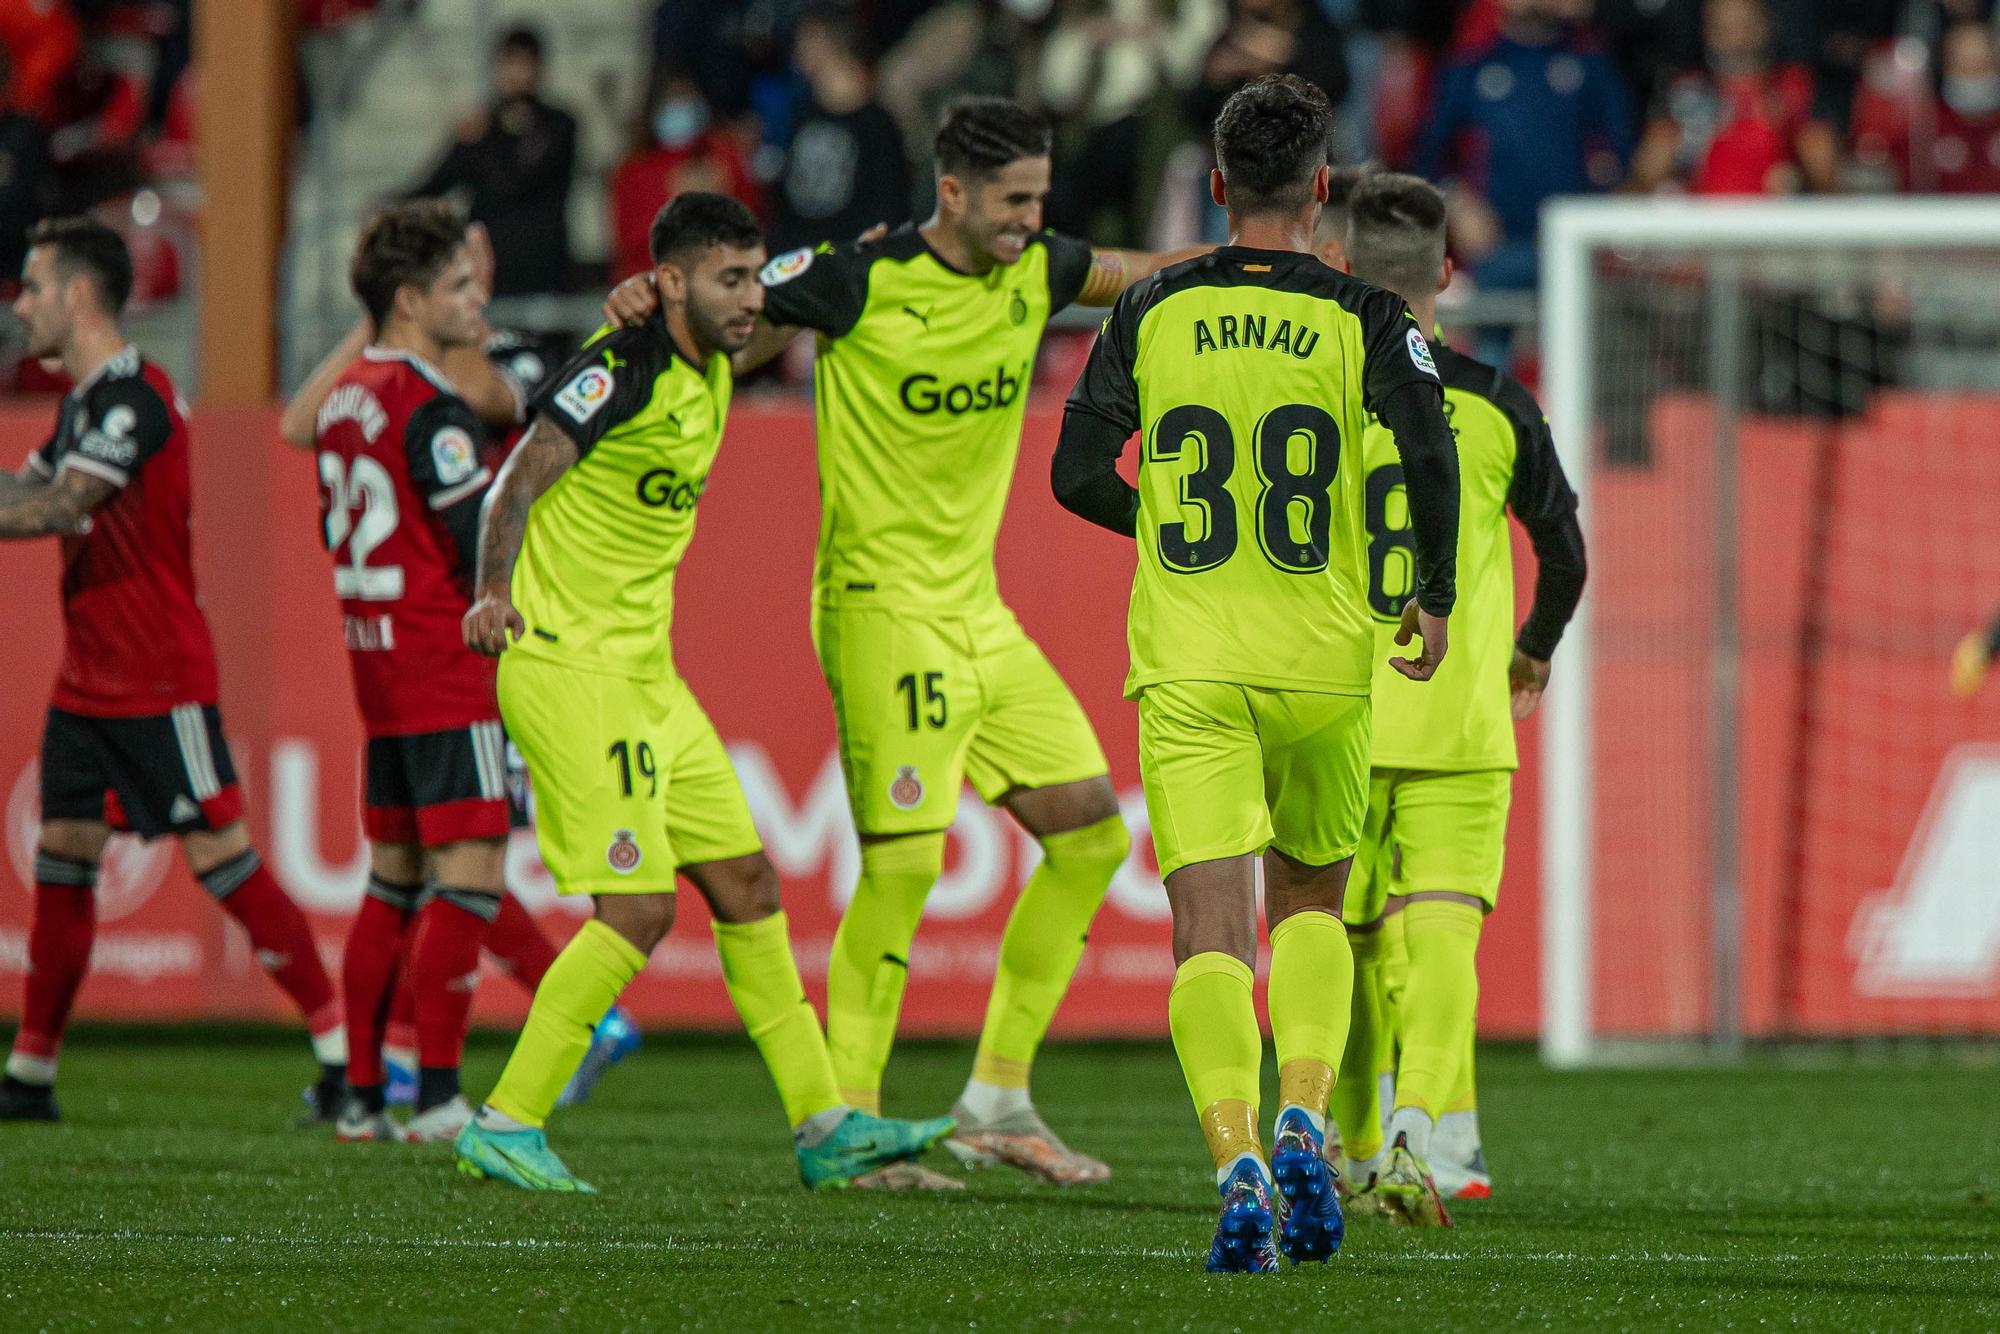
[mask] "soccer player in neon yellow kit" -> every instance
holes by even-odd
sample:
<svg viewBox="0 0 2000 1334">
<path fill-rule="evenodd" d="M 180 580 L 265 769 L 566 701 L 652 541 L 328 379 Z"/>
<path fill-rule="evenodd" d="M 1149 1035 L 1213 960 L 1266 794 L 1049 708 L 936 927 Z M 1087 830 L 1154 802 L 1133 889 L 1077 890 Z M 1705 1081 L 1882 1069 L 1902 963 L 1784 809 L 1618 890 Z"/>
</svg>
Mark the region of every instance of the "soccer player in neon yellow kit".
<svg viewBox="0 0 2000 1334">
<path fill-rule="evenodd" d="M 1449 1221 L 1440 1195 L 1477 1192 L 1486 1182 L 1472 1117 L 1472 1052 L 1478 982 L 1474 958 L 1484 916 L 1496 902 L 1516 751 L 1513 725 L 1530 715 L 1549 679 L 1550 659 L 1582 592 L 1586 558 L 1575 502 L 1540 409 L 1525 389 L 1501 371 L 1439 345 L 1435 352 L 1460 461 L 1459 576 L 1452 663 L 1419 689 L 1377 663 L 1369 810 L 1344 910 L 1356 963 L 1356 993 L 1347 1053 L 1333 1114 L 1347 1141 L 1350 1202 L 1380 1203 L 1403 1221 L 1432 1225 Z M 1348 199 L 1344 267 L 1404 298 L 1425 328 L 1434 322 L 1437 295 L 1449 282 L 1443 197 L 1415 176 L 1381 173 L 1362 180 Z M 1371 423 L 1362 442 L 1370 587 L 1378 649 L 1387 648 L 1413 573 L 1401 464 L 1387 428 Z M 1509 509 L 1528 532 L 1539 562 L 1534 607 L 1516 636 Z M 1395 1101 L 1384 1153 L 1376 1077 L 1388 1053 Z M 1465 1143 L 1446 1143 L 1445 1129 L 1471 1132 Z"/>
<path fill-rule="evenodd" d="M 820 1025 L 802 990 L 771 868 L 718 734 L 672 665 L 670 633 L 674 572 L 692 537 L 696 509 L 720 442 L 732 388 L 731 352 L 749 342 L 762 301 L 763 242 L 753 217 L 741 204 L 720 195 L 685 193 L 660 211 L 651 236 L 662 310 L 637 328 L 601 331 L 536 397 L 534 423 L 497 478 L 482 516 L 475 601 L 463 624 L 469 646 L 501 657 L 498 691 L 503 718 L 535 778 L 539 848 L 562 894 L 590 893 L 596 910 L 547 971 L 502 1078 L 455 1145 L 461 1170 L 533 1190 L 588 1191 L 547 1145 L 543 1125 L 590 1043 L 593 1028 L 672 924 L 677 876 L 686 876 L 710 904 L 726 987 L 777 1083 L 807 1186 L 837 1186 L 918 1153 L 950 1132 L 952 1121 L 890 1122 L 849 1107 L 840 1096 Z"/>
<path fill-rule="evenodd" d="M 1211 1272 L 1273 1272 L 1280 1248 L 1296 1263 L 1330 1258 L 1344 1229 L 1324 1151 L 1326 1105 L 1345 1044 L 1353 966 L 1340 910 L 1367 803 L 1371 691 L 1378 648 L 1369 615 L 1359 444 L 1372 412 L 1390 426 L 1407 474 L 1416 563 L 1415 596 L 1401 609 L 1398 644 L 1421 632 L 1424 651 L 1395 669 L 1427 681 L 1443 662 L 1454 591 L 1458 488 L 1454 453 L 1429 346 L 1400 297 L 1330 269 L 1311 254 L 1314 225 L 1328 191 L 1327 140 L 1333 114 L 1320 90 L 1292 76 L 1259 78 L 1231 97 L 1216 121 L 1214 197 L 1228 209 L 1232 243 L 1136 286 L 1117 302 L 1069 402 L 1051 476 L 1058 500 L 1081 516 L 1137 540 L 1139 560 L 1129 615 L 1131 665 L 1125 692 L 1139 703 L 1141 768 L 1174 924 L 1175 975 L 1169 1023 L 1215 1169 L 1223 1204 L 1207 1262 Z M 1259 859 L 1271 942 L 1268 1006 L 1279 1068 L 1279 1108 L 1269 1161 L 1259 1141 L 1261 1041 L 1253 999 Z M 1136 491 L 1117 474 L 1116 462 L 1134 431 L 1143 435 Z M 1274 1245 L 1274 1191 L 1288 1204 Z"/>
<path fill-rule="evenodd" d="M 931 220 L 850 245 L 801 249 L 774 259 L 764 271 L 766 328 L 743 362 L 771 355 L 803 327 L 818 336 L 815 390 L 823 513 L 815 571 L 813 637 L 834 704 L 843 771 L 861 843 L 861 878 L 839 928 L 828 970 L 828 1035 L 844 1096 L 857 1107 L 876 1108 L 895 1033 L 911 945 L 967 777 L 987 801 L 1006 806 L 1039 841 L 1043 855 L 1008 921 L 972 1075 L 952 1111 L 960 1130 L 946 1145 L 967 1164 L 1004 1163 L 1060 1185 L 1103 1181 L 1108 1166 L 1065 1145 L 1041 1120 L 1028 1094 L 1032 1062 L 1083 951 L 1086 931 L 1130 845 L 1103 753 L 1078 702 L 999 596 L 993 558 L 1038 348 L 1047 317 L 1068 304 L 1107 305 L 1130 283 L 1195 250 L 1160 257 L 1103 249 L 1040 228 L 1051 175 L 1047 121 L 1004 99 L 976 98 L 953 105 L 936 136 L 938 208 Z M 896 1187 L 954 1187 L 951 1179 L 905 1165 L 868 1184 Z M 626 283 L 607 308 L 622 319 L 651 309 L 644 283 Z"/>
</svg>

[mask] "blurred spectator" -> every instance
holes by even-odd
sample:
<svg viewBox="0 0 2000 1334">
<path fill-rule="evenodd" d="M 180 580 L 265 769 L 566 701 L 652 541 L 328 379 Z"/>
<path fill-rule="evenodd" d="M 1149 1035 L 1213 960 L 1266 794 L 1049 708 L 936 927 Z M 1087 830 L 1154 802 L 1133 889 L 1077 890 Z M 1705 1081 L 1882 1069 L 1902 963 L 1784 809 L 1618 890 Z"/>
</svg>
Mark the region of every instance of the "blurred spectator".
<svg viewBox="0 0 2000 1334">
<path fill-rule="evenodd" d="M 1813 74 L 1802 65 L 1772 63 L 1770 21 L 1760 0 L 1706 0 L 1703 25 L 1705 62 L 1671 78 L 1635 157 L 1631 185 L 1642 192 L 1673 183 L 1700 194 L 1780 194 L 1839 188 L 1839 143 L 1836 129 L 1815 114 Z"/>
<path fill-rule="evenodd" d="M 874 98 L 873 78 L 860 30 L 847 11 L 829 6 L 808 11 L 799 22 L 794 35 L 793 65 L 803 82 L 782 167 L 773 188 L 771 233 L 773 253 L 829 239 L 844 241 L 879 222 L 897 226 L 910 217 L 911 189 L 903 143 L 895 121 Z"/>
<path fill-rule="evenodd" d="M 1350 84 L 1343 33 L 1330 22 L 1316 0 L 1232 0 L 1230 17 L 1204 58 L 1199 81 L 1187 104 L 1188 117 L 1204 138 L 1227 97 L 1253 78 L 1272 73 L 1291 73 L 1318 85 L 1336 107 L 1345 100 Z"/>
<path fill-rule="evenodd" d="M 1533 289 L 1538 278 L 1536 237 L 1541 206 L 1549 197 L 1609 190 L 1621 181 L 1633 145 L 1633 117 L 1624 83 L 1597 35 L 1577 22 L 1584 7 L 1573 0 L 1502 0 L 1498 32 L 1480 47 L 1452 58 L 1440 77 L 1434 114 L 1420 141 L 1416 167 L 1424 175 L 1447 186 L 1454 243 L 1481 287 L 1505 290 Z"/>
<path fill-rule="evenodd" d="M 544 45 L 535 30 L 523 26 L 505 33 L 495 49 L 492 71 L 494 103 L 466 114 L 458 124 L 455 141 L 432 172 L 404 197 L 462 192 L 469 197 L 469 218 L 487 227 L 496 256 L 494 295 L 541 293 L 565 290 L 569 283 L 571 259 L 566 210 L 575 164 L 577 126 L 571 114 L 540 99 Z"/>
<path fill-rule="evenodd" d="M 1227 18 L 1222 0 L 1178 0 L 1169 19 L 1154 0 L 1061 0 L 1056 23 L 1043 48 L 1039 77 L 1044 105 L 1058 120 L 1054 186 L 1048 201 L 1048 221 L 1054 228 L 1125 247 L 1142 243 L 1138 214 L 1144 169 L 1144 117 L 1164 83 L 1185 89 L 1195 81 Z M 1114 215 L 1109 227 L 1093 226 L 1105 212 Z"/>
<path fill-rule="evenodd" d="M 682 191 L 699 190 L 729 194 L 762 214 L 762 196 L 734 138 L 714 123 L 711 107 L 692 74 L 668 67 L 656 75 L 656 90 L 648 100 L 645 118 L 635 131 L 633 148 L 613 172 L 610 195 L 614 272 L 620 276 L 652 269 L 648 235 L 655 215 L 665 201 Z"/>
<path fill-rule="evenodd" d="M 915 20 L 903 40 L 882 58 L 877 83 L 879 98 L 898 123 L 913 166 L 924 168 L 918 177 L 927 195 L 930 185 L 929 152 L 944 107 L 961 96 L 980 95 L 1011 97 L 1032 105 L 1038 102 L 1031 73 L 1037 68 L 1041 32 L 1047 27 L 1054 0 L 945 0 Z"/>
<path fill-rule="evenodd" d="M 21 271 L 26 249 L 25 235 L 30 226 L 48 213 L 52 190 L 45 127 L 35 117 L 15 108 L 11 96 L 12 67 L 4 48 L 0 48 L 0 284 L 11 288 Z"/>
<path fill-rule="evenodd" d="M 1894 152 L 1900 186 L 1907 190 L 1948 193 L 2000 193 L 2000 48 L 1988 23 L 1960 21 L 1946 30 L 1942 44 L 1939 85 L 1926 114 L 1905 125 Z"/>
<path fill-rule="evenodd" d="M 52 129 L 58 122 L 57 100 L 62 86 L 75 67 L 81 50 L 80 27 L 69 6 L 56 0 L 0 0 L 0 42 L 12 60 L 14 79 L 10 95 L 11 108 L 35 116 Z"/>
</svg>

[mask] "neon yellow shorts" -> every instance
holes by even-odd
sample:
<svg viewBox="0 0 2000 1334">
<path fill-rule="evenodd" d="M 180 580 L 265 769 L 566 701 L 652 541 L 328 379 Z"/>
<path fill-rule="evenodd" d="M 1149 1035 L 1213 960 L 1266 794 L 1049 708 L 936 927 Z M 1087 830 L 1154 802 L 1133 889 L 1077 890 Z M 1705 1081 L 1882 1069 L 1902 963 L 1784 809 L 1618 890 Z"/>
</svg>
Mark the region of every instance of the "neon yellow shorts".
<svg viewBox="0 0 2000 1334">
<path fill-rule="evenodd" d="M 681 679 L 639 680 L 575 669 L 539 656 L 509 650 L 501 659 L 497 688 L 501 713 L 535 783 L 535 825 L 542 858 L 562 894 L 672 893 L 678 868 L 760 852 L 762 844 L 722 741 L 692 693 Z"/>
<path fill-rule="evenodd" d="M 1505 836 L 1512 789 L 1512 771 L 1435 772 L 1400 769 L 1374 769 L 1371 775 L 1369 804 L 1362 842 L 1347 885 L 1343 916 L 1350 925 L 1362 925 L 1380 918 L 1390 897 L 1425 892 L 1447 891 L 1477 896 L 1490 912 L 1495 905 L 1504 864 Z"/>
<path fill-rule="evenodd" d="M 1306 865 L 1328 865 L 1352 855 L 1359 841 L 1366 804 L 1372 714 L 1369 697 L 1266 689 L 1222 682 L 1174 681 L 1147 687 L 1139 696 L 1141 769 L 1161 876 L 1187 865 L 1273 848 Z"/>
<path fill-rule="evenodd" d="M 997 603 L 973 614 L 941 616 L 847 607 L 817 607 L 813 619 L 814 644 L 832 695 L 844 774 L 856 826 L 865 835 L 891 835 L 944 830 L 954 821 L 961 785 L 968 780 L 989 804 L 1011 791 L 1060 785 L 1105 775 L 1109 764 L 1083 710 L 1053 667 L 1005 606 Z"/>
</svg>

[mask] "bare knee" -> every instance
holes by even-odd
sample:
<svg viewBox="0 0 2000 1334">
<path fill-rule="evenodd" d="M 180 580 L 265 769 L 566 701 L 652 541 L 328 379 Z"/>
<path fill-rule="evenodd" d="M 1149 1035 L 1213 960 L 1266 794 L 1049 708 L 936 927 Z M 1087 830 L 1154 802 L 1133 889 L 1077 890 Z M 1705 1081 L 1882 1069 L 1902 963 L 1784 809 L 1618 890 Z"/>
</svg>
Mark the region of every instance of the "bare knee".
<svg viewBox="0 0 2000 1334">
<path fill-rule="evenodd" d="M 670 929 L 675 919 L 676 897 L 672 892 L 628 895 L 599 895 L 595 901 L 595 918 L 629 942 L 642 953 L 649 955 Z"/>
<path fill-rule="evenodd" d="M 1173 947 L 1177 965 L 1200 953 L 1226 953 L 1254 969 L 1257 952 L 1255 880 L 1252 859 L 1246 856 L 1188 865 L 1175 870 L 1164 881 L 1173 914 Z"/>
<path fill-rule="evenodd" d="M 759 852 L 747 856 L 684 867 L 683 872 L 700 890 L 718 921 L 736 924 L 754 922 L 775 915 L 781 908 L 780 881 L 774 867 L 765 854 Z"/>
<path fill-rule="evenodd" d="M 101 821 L 54 819 L 41 823 L 37 847 L 45 852 L 74 861 L 95 864 L 100 861 L 111 830 Z"/>
<path fill-rule="evenodd" d="M 1344 893 L 1352 863 L 1352 857 L 1331 864 L 1314 866 L 1296 860 L 1272 848 L 1264 855 L 1266 919 L 1272 927 L 1297 912 L 1314 911 L 1340 916 L 1344 905 Z"/>
<path fill-rule="evenodd" d="M 430 849 L 431 881 L 441 885 L 495 893 L 504 889 L 505 839 L 480 838 L 457 841 Z"/>
<path fill-rule="evenodd" d="M 241 821 L 235 821 L 219 830 L 193 830 L 181 835 L 180 840 L 184 856 L 192 873 L 198 878 L 249 851 L 251 846 L 246 827 Z"/>
</svg>

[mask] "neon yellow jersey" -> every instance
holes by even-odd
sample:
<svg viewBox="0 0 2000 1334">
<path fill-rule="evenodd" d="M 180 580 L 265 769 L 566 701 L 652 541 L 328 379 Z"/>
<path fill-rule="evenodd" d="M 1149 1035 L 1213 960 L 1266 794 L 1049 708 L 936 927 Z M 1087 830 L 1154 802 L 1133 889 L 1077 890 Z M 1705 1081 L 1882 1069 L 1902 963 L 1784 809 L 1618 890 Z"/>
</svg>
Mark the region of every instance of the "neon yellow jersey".
<svg viewBox="0 0 2000 1334">
<path fill-rule="evenodd" d="M 580 458 L 533 504 L 512 582 L 512 598 L 530 630 L 514 649 L 581 668 L 641 679 L 675 677 L 670 638 L 675 572 L 694 534 L 696 509 L 721 440 L 733 384 L 728 356 L 713 355 L 705 370 L 689 364 L 657 315 L 639 328 L 600 331 L 537 395 L 531 405 L 576 441 Z"/>
<path fill-rule="evenodd" d="M 1017 458 L 1024 410 L 1043 329 L 1051 313 L 1074 301 L 1089 270 L 1089 244 L 1049 233 L 1033 240 L 1019 261 L 975 276 L 956 271 L 932 251 L 916 228 L 906 226 L 873 243 L 795 251 L 772 260 L 765 269 L 766 315 L 774 324 L 807 326 L 819 334 L 814 380 L 823 518 L 815 567 L 815 595 L 822 604 L 955 613 L 998 600 L 993 549 Z"/>
<path fill-rule="evenodd" d="M 1427 344 L 1401 299 L 1295 252 L 1226 247 L 1164 271 L 1124 293 L 1108 320 L 1068 406 L 1142 433 L 1137 530 L 1139 561 L 1129 612 L 1129 697 L 1159 682 L 1190 679 L 1352 695 L 1369 694 L 1375 638 L 1366 600 L 1369 567 L 1362 518 L 1362 443 L 1371 409 L 1408 382 L 1437 383 Z"/>
<path fill-rule="evenodd" d="M 1526 388 L 1492 367 L 1438 344 L 1435 356 L 1445 387 L 1445 410 L 1458 445 L 1461 493 L 1458 556 L 1458 599 L 1452 615 L 1449 654 L 1431 681 L 1413 683 L 1388 666 L 1389 657 L 1408 655 L 1393 642 L 1402 607 L 1414 589 L 1415 562 L 1401 465 L 1392 434 L 1377 421 L 1366 431 L 1364 505 L 1369 561 L 1368 601 L 1375 620 L 1375 714 L 1372 764 L 1378 768 L 1455 771 L 1515 768 L 1518 764 L 1508 674 L 1515 641 L 1514 594 L 1509 505 L 1528 523 L 1568 515 L 1576 506 L 1540 409 Z"/>
</svg>

